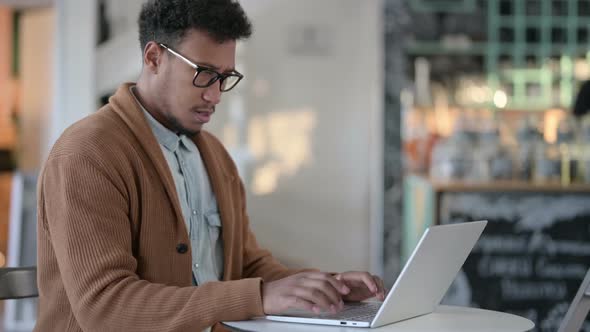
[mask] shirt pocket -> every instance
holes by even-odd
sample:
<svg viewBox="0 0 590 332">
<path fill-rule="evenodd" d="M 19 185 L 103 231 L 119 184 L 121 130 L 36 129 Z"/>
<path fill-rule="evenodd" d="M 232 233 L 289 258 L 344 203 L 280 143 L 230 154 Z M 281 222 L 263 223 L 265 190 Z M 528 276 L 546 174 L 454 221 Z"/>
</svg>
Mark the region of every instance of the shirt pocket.
<svg viewBox="0 0 590 332">
<path fill-rule="evenodd" d="M 219 281 L 223 276 L 224 265 L 223 248 L 223 242 L 221 236 L 221 221 L 219 213 L 215 211 L 205 214 L 205 218 L 207 225 L 211 246 L 213 250 L 213 263 L 215 272 Z"/>
<path fill-rule="evenodd" d="M 206 214 L 205 215 L 205 219 L 207 223 L 210 238 L 212 243 L 216 243 L 218 241 L 220 233 L 221 227 L 221 222 L 220 215 L 217 211 L 213 211 Z"/>
</svg>

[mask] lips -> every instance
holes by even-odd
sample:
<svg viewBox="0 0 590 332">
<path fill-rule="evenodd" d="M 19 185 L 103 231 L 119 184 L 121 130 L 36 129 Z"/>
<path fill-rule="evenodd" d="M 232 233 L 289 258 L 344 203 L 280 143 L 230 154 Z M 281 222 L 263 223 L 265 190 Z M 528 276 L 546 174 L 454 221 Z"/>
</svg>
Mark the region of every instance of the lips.
<svg viewBox="0 0 590 332">
<path fill-rule="evenodd" d="M 209 122 L 213 113 L 214 113 L 214 110 L 208 109 L 195 109 L 197 110 L 193 110 L 195 117 L 198 122 L 205 123 Z"/>
<path fill-rule="evenodd" d="M 207 112 L 203 111 L 204 112 L 195 112 L 197 118 L 199 122 L 204 123 L 205 123 L 209 122 L 212 114 L 211 112 Z"/>
</svg>

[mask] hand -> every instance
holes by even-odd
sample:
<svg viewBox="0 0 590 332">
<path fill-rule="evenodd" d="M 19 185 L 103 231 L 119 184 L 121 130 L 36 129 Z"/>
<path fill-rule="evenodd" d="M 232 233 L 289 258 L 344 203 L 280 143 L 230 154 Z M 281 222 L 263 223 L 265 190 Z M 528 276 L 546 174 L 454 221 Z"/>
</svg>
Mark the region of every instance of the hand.
<svg viewBox="0 0 590 332">
<path fill-rule="evenodd" d="M 343 308 L 343 304 L 342 295 L 348 294 L 350 290 L 343 281 L 337 280 L 331 273 L 315 272 L 302 272 L 286 278 L 263 284 L 262 291 L 263 309 L 266 314 L 279 314 L 284 312 L 289 309 L 301 309 L 314 312 L 318 314 L 324 311 L 335 313 Z"/>
<path fill-rule="evenodd" d="M 334 277 L 338 280 L 342 281 L 351 291 L 343 297 L 343 300 L 349 302 L 359 302 L 374 297 L 381 301 L 385 300 L 386 291 L 382 279 L 377 276 L 372 275 L 367 272 L 361 272 L 352 271 L 336 274 Z"/>
</svg>

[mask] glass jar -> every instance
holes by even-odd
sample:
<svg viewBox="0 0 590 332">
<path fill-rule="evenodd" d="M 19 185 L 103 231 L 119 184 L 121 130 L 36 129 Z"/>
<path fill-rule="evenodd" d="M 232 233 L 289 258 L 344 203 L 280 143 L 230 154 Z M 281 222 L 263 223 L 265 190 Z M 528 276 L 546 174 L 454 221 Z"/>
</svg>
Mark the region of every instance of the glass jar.
<svg viewBox="0 0 590 332">
<path fill-rule="evenodd" d="M 501 144 L 499 134 L 497 129 L 493 129 L 480 133 L 478 146 L 477 150 L 476 165 L 474 168 L 478 170 L 477 178 L 482 181 L 501 180 L 508 180 L 513 178 L 513 160 L 509 150 Z"/>
<path fill-rule="evenodd" d="M 436 181 L 446 181 L 467 180 L 471 178 L 473 166 L 473 145 L 467 133 L 463 131 L 460 131 L 455 133 L 447 139 L 439 141 L 433 149 L 429 172 L 432 179 Z"/>
<path fill-rule="evenodd" d="M 557 130 L 557 136 L 556 143 L 559 147 L 561 161 L 560 170 L 560 179 L 562 185 L 569 185 L 578 177 L 577 170 L 578 172 L 579 156 L 578 145 L 576 141 L 576 121 L 571 117 L 566 117 L 560 121 Z"/>
<path fill-rule="evenodd" d="M 581 122 L 578 143 L 578 157 L 577 180 L 582 183 L 590 184 L 590 116 L 586 115 Z"/>
<path fill-rule="evenodd" d="M 533 172 L 535 156 L 535 151 L 538 145 L 543 142 L 542 136 L 532 121 L 528 119 L 520 124 L 516 134 L 517 144 L 515 148 L 515 179 L 522 181 L 529 181 L 533 179 Z"/>
<path fill-rule="evenodd" d="M 562 155 L 558 144 L 541 141 L 535 145 L 534 156 L 535 156 L 534 161 L 532 178 L 534 182 L 541 183 L 561 183 L 561 168 L 562 161 L 561 159 Z"/>
</svg>

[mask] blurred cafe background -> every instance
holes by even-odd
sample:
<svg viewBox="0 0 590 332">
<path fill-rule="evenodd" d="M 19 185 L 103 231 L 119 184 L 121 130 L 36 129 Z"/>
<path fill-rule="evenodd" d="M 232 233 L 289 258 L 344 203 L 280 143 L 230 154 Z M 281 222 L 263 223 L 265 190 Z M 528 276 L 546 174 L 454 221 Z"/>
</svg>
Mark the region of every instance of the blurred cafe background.
<svg viewBox="0 0 590 332">
<path fill-rule="evenodd" d="M 536 324 L 535 331 L 556 331 L 590 265 L 590 114 L 590 2 L 585 0 L 239 0 L 255 25 L 252 39 L 238 44 L 236 64 L 246 81 L 225 96 L 207 130 L 218 136 L 230 151 L 246 187 L 250 220 L 260 243 L 290 267 L 314 267 L 329 271 L 368 270 L 382 276 L 390 287 L 424 230 L 431 225 L 486 219 L 489 224 L 442 302 L 509 312 L 529 318 Z M 66 127 L 103 106 L 121 82 L 136 81 L 142 65 L 136 23 L 143 0 L 0 0 L 0 266 L 31 266 L 36 264 L 36 178 L 52 144 Z M 31 331 L 35 321 L 36 299 L 0 301 L 3 331 Z M 582 329 L 590 331 L 590 319 Z"/>
</svg>

